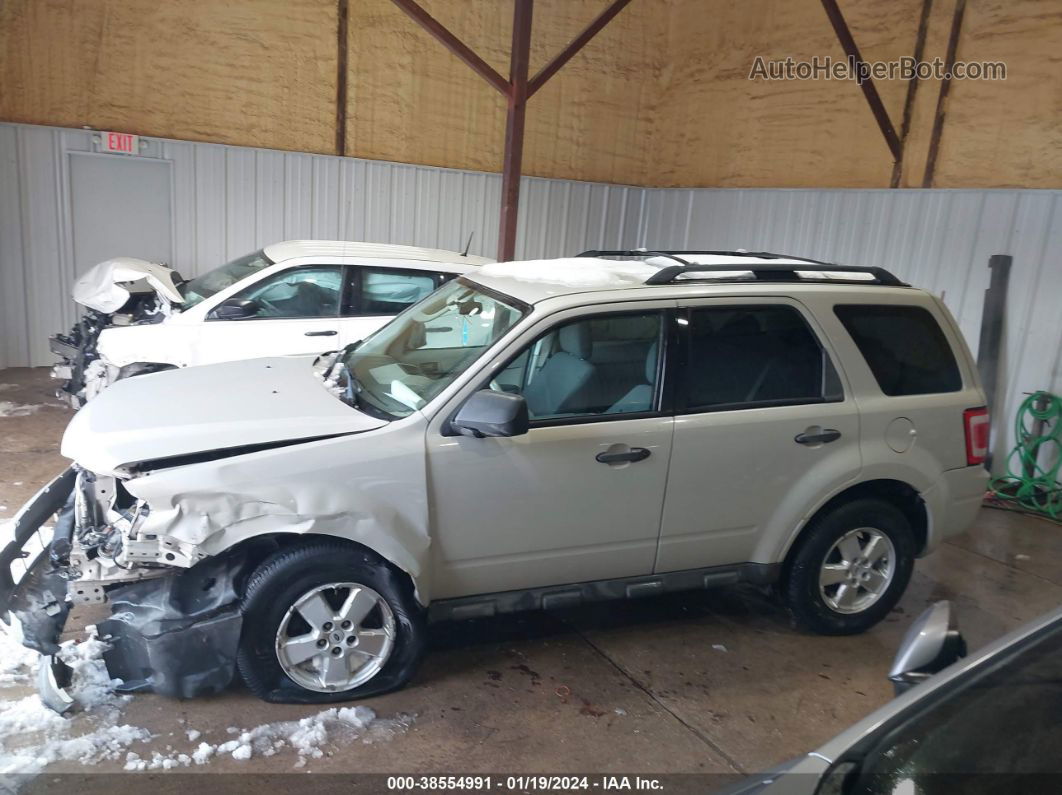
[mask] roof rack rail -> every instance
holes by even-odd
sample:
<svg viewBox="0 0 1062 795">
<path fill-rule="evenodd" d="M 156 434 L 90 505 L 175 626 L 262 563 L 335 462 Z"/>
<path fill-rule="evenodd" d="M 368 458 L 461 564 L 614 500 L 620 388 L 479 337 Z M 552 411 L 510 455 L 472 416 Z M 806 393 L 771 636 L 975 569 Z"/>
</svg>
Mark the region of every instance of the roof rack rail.
<svg viewBox="0 0 1062 795">
<path fill-rule="evenodd" d="M 633 249 L 631 250 L 592 250 L 584 251 L 576 255 L 578 257 L 614 257 L 623 256 L 644 258 L 650 256 L 658 256 L 668 258 L 680 263 L 684 266 L 691 266 L 694 264 L 676 255 L 683 252 L 641 249 Z"/>
<path fill-rule="evenodd" d="M 769 252 L 697 250 L 668 251 L 637 249 L 630 250 L 586 251 L 577 256 L 596 257 L 623 256 L 638 257 L 660 256 L 675 260 L 682 264 L 664 267 L 647 279 L 645 285 L 660 285 L 672 283 L 679 275 L 698 273 L 724 273 L 738 270 L 751 272 L 757 280 L 779 282 L 842 281 L 838 279 L 804 279 L 797 274 L 801 271 L 813 269 L 792 263 L 778 264 L 696 264 L 683 259 L 683 255 L 704 255 L 746 257 L 760 259 L 785 259 L 816 266 L 815 270 L 825 270 L 834 273 L 866 274 L 874 277 L 874 283 L 884 286 L 910 286 L 884 268 L 869 266 L 848 266 L 812 259 Z M 865 280 L 854 280 L 864 285 Z"/>
</svg>

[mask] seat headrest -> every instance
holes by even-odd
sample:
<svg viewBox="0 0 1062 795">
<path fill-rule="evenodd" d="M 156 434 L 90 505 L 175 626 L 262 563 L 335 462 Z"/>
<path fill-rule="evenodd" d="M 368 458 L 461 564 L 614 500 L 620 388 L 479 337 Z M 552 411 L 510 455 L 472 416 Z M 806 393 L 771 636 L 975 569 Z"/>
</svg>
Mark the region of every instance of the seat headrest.
<svg viewBox="0 0 1062 795">
<path fill-rule="evenodd" d="M 578 322 L 561 328 L 559 332 L 559 343 L 560 349 L 580 359 L 589 359 L 592 352 L 592 341 L 590 333 L 590 324 L 585 322 Z"/>
<path fill-rule="evenodd" d="M 657 374 L 658 342 L 653 342 L 646 355 L 645 376 L 647 384 L 654 385 Z"/>
</svg>

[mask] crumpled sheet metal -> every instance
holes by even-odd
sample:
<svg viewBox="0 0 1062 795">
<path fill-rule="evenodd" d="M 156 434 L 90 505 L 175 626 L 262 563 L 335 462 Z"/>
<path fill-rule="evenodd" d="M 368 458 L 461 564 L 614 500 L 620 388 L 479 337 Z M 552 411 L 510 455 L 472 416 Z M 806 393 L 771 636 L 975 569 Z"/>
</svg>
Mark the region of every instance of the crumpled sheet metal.
<svg viewBox="0 0 1062 795">
<path fill-rule="evenodd" d="M 416 447 L 417 434 L 391 434 L 388 455 L 379 456 L 379 446 L 360 444 L 356 437 L 341 438 L 303 448 L 282 448 L 153 472 L 124 482 L 128 490 L 151 507 L 140 530 L 194 545 L 205 555 L 216 555 L 247 539 L 271 533 L 320 534 L 352 540 L 372 550 L 412 576 L 419 601 L 425 605 L 429 598 L 426 577 L 430 541 L 423 450 Z M 411 466 L 406 457 L 416 455 L 417 463 Z"/>
<path fill-rule="evenodd" d="M 115 313 L 129 300 L 130 291 L 121 285 L 145 279 L 149 286 L 168 302 L 181 304 L 184 300 L 174 283 L 174 270 L 164 265 L 132 257 L 116 257 L 102 262 L 92 267 L 75 282 L 72 292 L 73 299 L 80 304 L 104 313 Z"/>
</svg>

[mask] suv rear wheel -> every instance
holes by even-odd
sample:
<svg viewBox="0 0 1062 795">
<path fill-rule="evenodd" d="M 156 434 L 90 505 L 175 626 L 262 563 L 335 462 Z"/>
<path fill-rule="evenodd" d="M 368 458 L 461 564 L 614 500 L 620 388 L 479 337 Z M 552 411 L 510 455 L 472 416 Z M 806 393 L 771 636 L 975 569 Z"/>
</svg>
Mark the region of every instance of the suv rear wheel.
<svg viewBox="0 0 1062 795">
<path fill-rule="evenodd" d="M 249 689 L 261 698 L 277 703 L 327 703 L 380 694 L 403 686 L 413 674 L 424 647 L 423 609 L 416 603 L 410 579 L 370 553 L 343 543 L 317 542 L 282 550 L 264 561 L 250 577 L 241 605 L 245 620 L 236 664 Z"/>
<path fill-rule="evenodd" d="M 906 589 L 913 570 L 915 547 L 913 532 L 903 513 L 889 503 L 875 499 L 860 499 L 839 506 L 815 518 L 798 545 L 791 551 L 782 590 L 787 605 L 798 622 L 810 631 L 831 635 L 855 634 L 865 631 L 883 619 L 895 605 Z"/>
</svg>

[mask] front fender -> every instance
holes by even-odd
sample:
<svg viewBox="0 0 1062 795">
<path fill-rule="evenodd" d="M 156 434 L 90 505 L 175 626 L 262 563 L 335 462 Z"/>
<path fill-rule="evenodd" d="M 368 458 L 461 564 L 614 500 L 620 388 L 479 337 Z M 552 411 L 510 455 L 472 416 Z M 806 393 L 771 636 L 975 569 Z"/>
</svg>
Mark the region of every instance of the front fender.
<svg viewBox="0 0 1062 795">
<path fill-rule="evenodd" d="M 117 368 L 140 362 L 167 364 L 178 367 L 187 365 L 187 346 L 182 339 L 188 331 L 180 326 L 164 321 L 160 323 L 108 327 L 101 332 L 97 344 L 97 351 L 107 364 Z"/>
<path fill-rule="evenodd" d="M 419 414 L 372 431 L 151 472 L 124 482 L 130 493 L 146 502 L 151 510 L 138 532 L 168 538 L 195 551 L 198 559 L 215 555 L 256 536 L 279 533 L 328 535 L 356 542 L 385 558 L 412 578 L 419 602 L 428 604 L 427 560 L 430 542 L 423 440 L 423 419 Z"/>
</svg>

